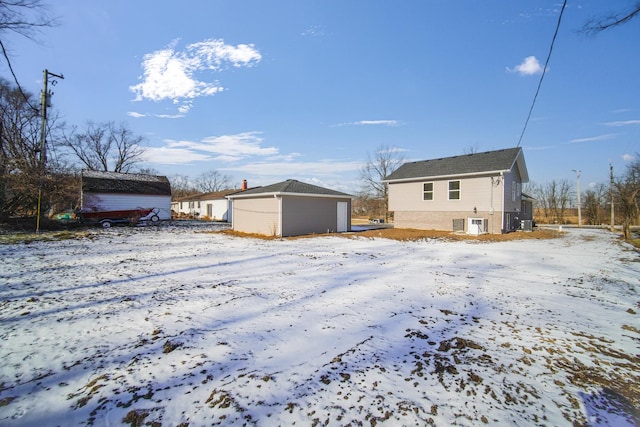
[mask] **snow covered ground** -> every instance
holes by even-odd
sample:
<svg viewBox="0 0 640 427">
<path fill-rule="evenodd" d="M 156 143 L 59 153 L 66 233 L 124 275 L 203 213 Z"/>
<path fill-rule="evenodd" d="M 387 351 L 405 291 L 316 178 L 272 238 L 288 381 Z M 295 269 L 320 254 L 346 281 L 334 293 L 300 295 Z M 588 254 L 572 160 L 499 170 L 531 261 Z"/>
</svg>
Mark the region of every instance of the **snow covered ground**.
<svg viewBox="0 0 640 427">
<path fill-rule="evenodd" d="M 607 231 L 570 229 L 559 239 L 489 243 L 431 240 L 404 242 L 381 239 L 330 237 L 267 241 L 203 232 L 202 228 L 164 226 L 94 230 L 81 239 L 0 245 L 0 426 L 150 425 L 159 426 L 252 425 L 417 425 L 599 425 L 634 426 L 640 422 L 640 255 Z"/>
</svg>

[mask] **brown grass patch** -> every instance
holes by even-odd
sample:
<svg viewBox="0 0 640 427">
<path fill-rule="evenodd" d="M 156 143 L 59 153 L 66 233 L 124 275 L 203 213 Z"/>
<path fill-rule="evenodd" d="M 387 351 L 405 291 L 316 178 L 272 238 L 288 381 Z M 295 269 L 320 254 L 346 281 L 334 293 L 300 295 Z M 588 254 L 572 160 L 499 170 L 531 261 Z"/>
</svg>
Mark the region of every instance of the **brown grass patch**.
<svg viewBox="0 0 640 427">
<path fill-rule="evenodd" d="M 540 229 L 530 232 L 515 232 L 503 234 L 495 234 L 471 235 L 446 231 L 386 228 L 347 234 L 351 237 L 383 238 L 404 241 L 414 241 L 430 239 L 434 239 L 454 241 L 484 241 L 488 242 L 533 239 L 550 239 L 559 237 L 563 235 L 555 230 Z"/>
<path fill-rule="evenodd" d="M 273 236 L 254 233 L 245 233 L 236 231 L 229 229 L 224 230 L 209 232 L 211 233 L 218 233 L 225 234 L 230 236 L 248 238 L 252 238 L 264 240 L 277 240 L 282 239 L 278 236 Z"/>
<path fill-rule="evenodd" d="M 432 230 L 403 229 L 389 228 L 381 228 L 357 232 L 312 234 L 286 237 L 283 239 L 293 239 L 310 238 L 324 236 L 333 236 L 349 238 L 359 237 L 372 238 L 381 238 L 402 241 L 416 241 L 430 239 L 434 239 L 452 241 L 473 241 L 490 242 L 520 240 L 531 239 L 551 239 L 560 237 L 564 234 L 552 229 L 537 229 L 531 232 L 514 232 L 503 234 L 496 234 L 470 235 L 463 233 L 457 233 L 448 231 Z M 278 240 L 282 237 L 264 235 L 252 233 L 244 233 L 231 230 L 223 230 L 215 232 L 237 237 L 252 238 L 264 240 Z"/>
</svg>

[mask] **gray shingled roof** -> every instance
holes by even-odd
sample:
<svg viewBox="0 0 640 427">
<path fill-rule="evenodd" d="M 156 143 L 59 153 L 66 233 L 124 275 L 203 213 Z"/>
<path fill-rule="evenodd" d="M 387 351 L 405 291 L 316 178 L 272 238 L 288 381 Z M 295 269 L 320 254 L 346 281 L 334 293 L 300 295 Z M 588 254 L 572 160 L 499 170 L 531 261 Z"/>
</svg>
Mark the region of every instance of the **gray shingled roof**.
<svg viewBox="0 0 640 427">
<path fill-rule="evenodd" d="M 225 196 L 241 191 L 237 189 L 231 189 L 229 190 L 225 190 L 221 191 L 204 193 L 200 193 L 182 197 L 176 198 L 171 201 L 175 202 L 196 201 L 210 200 L 214 200 L 218 199 L 225 200 Z"/>
<path fill-rule="evenodd" d="M 141 174 L 134 174 L 110 172 L 92 171 L 87 170 L 82 172 L 82 191 L 92 193 L 122 193 L 135 194 L 158 195 L 171 195 L 171 190 L 169 180 L 164 176 L 160 176 Z"/>
<path fill-rule="evenodd" d="M 231 198 L 264 194 L 300 194 L 312 196 L 325 196 L 352 197 L 348 194 L 291 179 L 266 186 L 251 188 L 247 190 L 238 192 L 227 197 Z"/>
<path fill-rule="evenodd" d="M 384 179 L 385 181 L 408 180 L 414 178 L 424 178 L 445 176 L 468 175 L 511 170 L 521 154 L 522 149 L 518 147 L 506 149 L 437 159 L 409 162 L 404 164 Z M 522 162 L 522 166 L 526 169 L 523 172 L 527 175 L 526 168 Z"/>
</svg>

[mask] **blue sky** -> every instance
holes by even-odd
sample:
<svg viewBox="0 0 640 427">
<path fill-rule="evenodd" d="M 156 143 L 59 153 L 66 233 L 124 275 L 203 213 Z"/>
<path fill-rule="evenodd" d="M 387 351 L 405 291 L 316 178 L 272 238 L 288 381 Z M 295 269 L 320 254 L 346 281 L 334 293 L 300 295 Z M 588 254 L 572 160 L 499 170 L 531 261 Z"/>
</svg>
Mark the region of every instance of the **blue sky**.
<svg viewBox="0 0 640 427">
<path fill-rule="evenodd" d="M 561 0 L 432 0 L 380 1 L 330 0 L 319 1 L 195 0 L 184 2 L 153 0 L 113 0 L 104 1 L 52 0 L 50 13 L 59 17 L 60 26 L 45 29 L 34 41 L 11 35 L 6 44 L 10 47 L 14 69 L 25 89 L 37 95 L 42 87 L 44 69 L 65 77 L 54 89 L 53 106 L 68 124 L 84 126 L 87 120 L 125 122 L 133 132 L 146 138 L 146 166 L 169 176 L 177 174 L 193 177 L 214 169 L 231 177 L 234 184 L 264 185 L 291 178 L 354 193 L 360 188 L 359 170 L 380 145 L 399 148 L 406 160 L 421 160 L 517 146 L 544 65 L 562 4 Z M 610 162 L 618 175 L 640 150 L 640 20 L 593 36 L 579 32 L 587 20 L 632 6 L 629 0 L 575 0 L 568 3 L 543 85 L 522 143 L 531 180 L 538 183 L 566 179 L 575 182 L 574 168 L 581 170 L 581 187 L 584 191 L 590 183 L 608 183 Z M 7 67 L 1 65 L 2 76 L 8 77 Z"/>
</svg>

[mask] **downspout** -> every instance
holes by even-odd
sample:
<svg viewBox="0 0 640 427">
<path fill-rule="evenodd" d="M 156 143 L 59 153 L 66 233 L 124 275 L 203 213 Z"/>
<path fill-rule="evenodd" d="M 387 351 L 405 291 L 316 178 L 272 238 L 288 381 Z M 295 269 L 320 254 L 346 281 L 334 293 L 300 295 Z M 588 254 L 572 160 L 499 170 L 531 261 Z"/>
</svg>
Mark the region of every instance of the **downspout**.
<svg viewBox="0 0 640 427">
<path fill-rule="evenodd" d="M 276 232 L 277 236 L 282 237 L 282 214 L 283 216 L 282 207 L 282 197 L 278 197 L 278 195 L 274 194 L 274 199 L 275 197 L 278 202 L 278 217 L 277 228 Z"/>
<path fill-rule="evenodd" d="M 490 205 L 489 214 L 491 217 L 491 234 L 494 234 L 495 230 L 495 218 L 493 206 L 493 195 L 494 181 L 494 177 L 490 177 Z"/>
<path fill-rule="evenodd" d="M 505 221 L 505 211 L 504 213 L 505 206 L 504 201 L 505 203 L 505 194 L 504 196 L 506 186 L 504 178 L 504 173 L 500 172 L 501 181 L 503 190 L 502 192 L 501 199 L 501 231 L 505 230 L 504 229 Z"/>
</svg>

